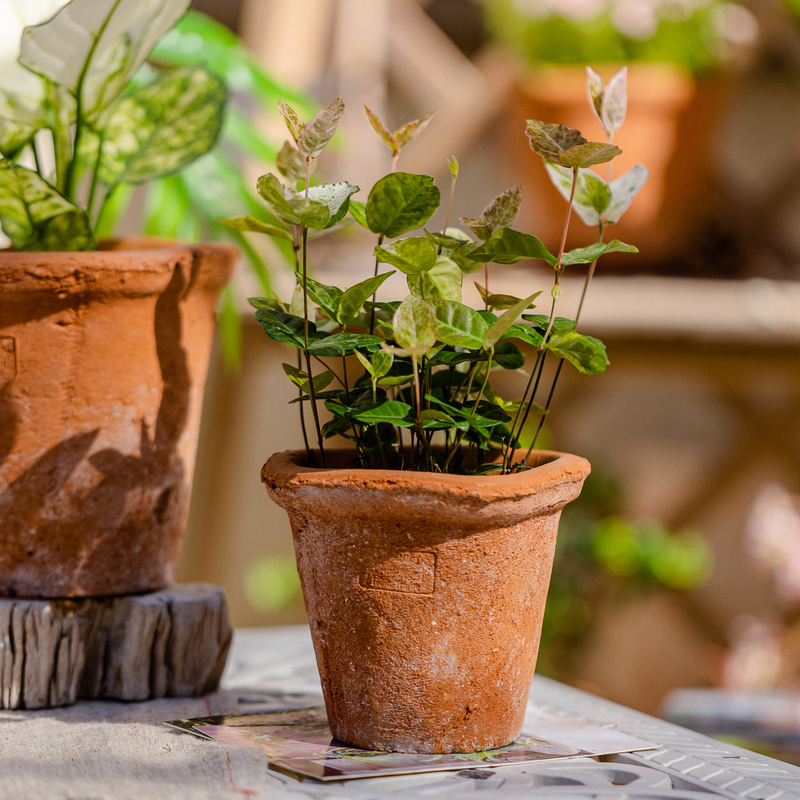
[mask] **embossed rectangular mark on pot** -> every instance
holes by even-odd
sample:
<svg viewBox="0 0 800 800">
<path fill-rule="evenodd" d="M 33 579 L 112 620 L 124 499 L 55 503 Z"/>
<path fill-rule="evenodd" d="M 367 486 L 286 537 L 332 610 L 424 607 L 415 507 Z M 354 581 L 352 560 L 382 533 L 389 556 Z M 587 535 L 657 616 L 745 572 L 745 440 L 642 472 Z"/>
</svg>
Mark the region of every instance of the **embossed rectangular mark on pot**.
<svg viewBox="0 0 800 800">
<path fill-rule="evenodd" d="M 361 588 L 412 594 L 434 594 L 436 585 L 436 554 L 432 552 L 399 552 L 387 549 L 365 548 L 361 551 L 361 567 L 359 577 L 359 584 Z"/>
<path fill-rule="evenodd" d="M 0 385 L 9 383 L 15 379 L 16 375 L 16 345 L 14 337 L 0 337 Z"/>
</svg>

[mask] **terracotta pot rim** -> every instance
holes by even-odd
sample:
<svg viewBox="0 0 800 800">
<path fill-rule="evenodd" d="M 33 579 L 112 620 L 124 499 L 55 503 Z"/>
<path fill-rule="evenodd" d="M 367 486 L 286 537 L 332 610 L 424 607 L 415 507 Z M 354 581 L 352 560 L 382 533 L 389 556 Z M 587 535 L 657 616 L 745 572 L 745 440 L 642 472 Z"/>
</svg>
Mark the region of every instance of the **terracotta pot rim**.
<svg viewBox="0 0 800 800">
<path fill-rule="evenodd" d="M 100 240 L 98 249 L 83 251 L 19 251 L 8 248 L 0 250 L 0 258 L 1 262 L 22 263 L 33 261 L 39 264 L 52 256 L 73 260 L 78 259 L 88 261 L 91 267 L 93 260 L 106 264 L 110 256 L 138 253 L 152 254 L 155 260 L 160 254 L 181 251 L 203 249 L 217 250 L 223 252 L 238 253 L 237 247 L 223 242 L 184 242 L 157 237 L 123 237 L 118 239 Z"/>
<path fill-rule="evenodd" d="M 274 454 L 268 459 L 261 472 L 262 481 L 270 488 L 290 490 L 316 486 L 367 488 L 379 486 L 391 487 L 395 490 L 419 490 L 485 499 L 489 496 L 508 499 L 530 495 L 532 482 L 537 484 L 537 491 L 559 483 L 583 480 L 590 470 L 589 462 L 580 456 L 556 451 L 536 451 L 539 463 L 529 470 L 508 475 L 474 475 L 446 474 L 406 470 L 304 467 L 300 463 L 305 455 L 305 450 L 291 450 Z M 343 448 L 325 451 L 333 459 L 356 451 Z"/>
</svg>

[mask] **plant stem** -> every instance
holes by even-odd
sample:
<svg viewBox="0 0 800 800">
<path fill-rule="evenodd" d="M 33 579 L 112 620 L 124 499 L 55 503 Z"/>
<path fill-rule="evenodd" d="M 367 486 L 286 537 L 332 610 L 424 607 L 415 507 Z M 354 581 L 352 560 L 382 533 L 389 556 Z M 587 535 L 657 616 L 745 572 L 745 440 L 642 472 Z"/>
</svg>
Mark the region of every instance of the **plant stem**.
<svg viewBox="0 0 800 800">
<path fill-rule="evenodd" d="M 68 114 L 65 113 L 58 89 L 55 85 L 47 81 L 47 91 L 49 101 L 53 109 L 53 126 L 51 131 L 53 140 L 56 174 L 56 187 L 62 195 L 67 196 L 68 174 L 71 161 L 72 145 L 70 134 Z"/>
<path fill-rule="evenodd" d="M 511 429 L 511 436 L 503 460 L 503 474 L 507 472 L 509 458 L 513 452 L 513 443 L 519 436 L 524 426 L 524 422 L 517 428 L 523 408 L 537 372 L 540 362 L 543 357 L 543 351 L 537 349 L 537 357 L 530 375 L 524 392 L 521 398 Z"/>
<path fill-rule="evenodd" d="M 370 324 L 369 329 L 370 335 L 374 335 L 375 309 L 374 303 L 376 302 L 377 291 L 372 294 L 372 301 L 373 305 L 370 314 Z M 378 277 L 379 263 L 378 257 L 376 255 L 374 271 L 374 277 Z M 384 239 L 384 234 L 379 234 L 377 245 L 379 248 L 382 244 Z"/>
<path fill-rule="evenodd" d="M 299 408 L 301 427 L 308 464 L 311 463 L 313 456 L 308 439 L 304 409 L 304 401 L 301 399 L 298 404 Z M 302 370 L 302 354 L 299 349 L 297 352 L 297 366 L 299 370 Z M 303 395 L 302 389 L 298 386 L 298 396 L 302 398 Z"/>
<path fill-rule="evenodd" d="M 42 167 L 36 142 L 35 136 L 30 139 L 30 144 L 33 155 L 35 165 L 37 173 L 42 177 Z"/>
<path fill-rule="evenodd" d="M 99 170 L 102 154 L 103 137 L 101 134 L 99 141 L 90 187 L 89 193 L 86 206 L 87 211 L 91 217 L 95 194 L 99 178 Z M 95 224 L 99 218 L 99 212 L 98 216 L 95 220 Z"/>
</svg>

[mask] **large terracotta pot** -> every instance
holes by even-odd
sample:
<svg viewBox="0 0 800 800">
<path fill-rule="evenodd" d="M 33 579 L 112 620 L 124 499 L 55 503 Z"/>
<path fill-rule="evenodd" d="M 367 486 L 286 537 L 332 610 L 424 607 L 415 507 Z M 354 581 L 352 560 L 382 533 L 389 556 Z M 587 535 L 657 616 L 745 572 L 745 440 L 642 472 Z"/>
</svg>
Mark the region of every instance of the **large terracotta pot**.
<svg viewBox="0 0 800 800">
<path fill-rule="evenodd" d="M 271 456 L 261 473 L 270 495 L 289 514 L 302 586 L 331 730 L 338 740 L 369 749 L 431 753 L 472 752 L 506 745 L 520 734 L 534 670 L 561 509 L 579 493 L 590 466 L 583 458 L 559 453 L 540 453 L 538 467 L 514 475 L 486 477 L 347 468 L 321 469 L 302 467 L 302 452 L 287 452 Z"/>
<path fill-rule="evenodd" d="M 139 239 L 132 249 L 78 253 L 0 252 L 0 596 L 63 597 L 108 595 L 161 589 L 172 582 L 188 510 L 204 384 L 207 372 L 218 294 L 232 272 L 238 252 L 225 245 L 155 245 Z"/>
</svg>

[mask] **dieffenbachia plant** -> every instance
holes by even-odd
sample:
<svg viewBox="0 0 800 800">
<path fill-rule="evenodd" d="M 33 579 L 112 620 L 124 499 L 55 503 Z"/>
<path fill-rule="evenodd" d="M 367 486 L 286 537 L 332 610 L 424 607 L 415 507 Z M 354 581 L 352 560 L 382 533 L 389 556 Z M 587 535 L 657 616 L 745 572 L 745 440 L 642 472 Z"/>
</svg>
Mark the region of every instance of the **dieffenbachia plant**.
<svg viewBox="0 0 800 800">
<path fill-rule="evenodd" d="M 96 231 L 105 206 L 118 186 L 146 182 L 179 170 L 210 149 L 220 131 L 226 86 L 206 69 L 191 67 L 161 71 L 140 69 L 159 38 L 175 24 L 187 10 L 191 0 L 0 0 L 4 30 L 0 42 L 0 207 L 0 225 L 17 250 L 86 250 L 95 248 Z"/>
<path fill-rule="evenodd" d="M 314 162 L 333 136 L 345 109 L 339 98 L 306 122 L 285 103 L 280 107 L 293 141 L 286 143 L 276 173 L 258 179 L 258 191 L 280 224 L 276 225 L 248 216 L 226 222 L 239 230 L 256 231 L 291 242 L 295 255 L 297 286 L 288 304 L 275 297 L 251 298 L 257 320 L 270 337 L 297 349 L 297 365 L 283 364 L 286 375 L 297 386 L 308 464 L 326 465 L 325 440 L 337 435 L 354 443 L 361 466 L 466 473 L 510 472 L 526 468 L 527 458 L 514 460 L 528 415 L 544 416 L 550 409 L 535 402 L 549 355 L 587 375 L 603 372 L 608 363 L 603 342 L 576 330 L 577 321 L 555 316 L 565 268 L 590 264 L 587 284 L 598 258 L 605 254 L 637 252 L 635 247 L 616 240 L 604 241 L 605 228 L 617 220 L 645 180 L 642 166 L 610 184 L 589 168 L 608 163 L 621 152 L 610 139 L 624 116 L 624 73 L 605 86 L 592 78 L 591 97 L 608 135 L 608 142 L 590 142 L 576 129 L 530 120 L 526 128 L 532 150 L 544 158 L 557 185 L 566 191 L 567 207 L 559 251 L 554 254 L 534 235 L 513 229 L 520 205 L 519 185 L 493 199 L 478 219 L 461 219 L 468 232 L 448 225 L 458 173 L 458 161 L 451 161 L 450 203 L 441 231 L 424 228 L 440 205 L 440 193 L 432 177 L 395 170 L 401 149 L 428 121 L 424 116 L 393 133 L 367 108 L 369 122 L 392 152 L 392 169 L 373 186 L 365 203 L 350 199 L 360 188 L 346 182 L 309 185 Z M 337 229 L 349 216 L 375 236 L 375 273 L 345 290 L 318 282 L 309 275 L 308 241 Z M 489 264 L 514 264 L 531 258 L 551 266 L 554 275 L 549 313 L 532 313 L 539 290 L 523 298 L 490 291 Z M 526 359 L 519 345 L 533 347 L 535 356 L 523 397 L 505 401 L 493 389 L 490 378 L 495 370 L 525 371 Z M 600 230 L 596 244 L 567 251 L 565 247 L 572 210 Z M 476 309 L 462 302 L 463 276 L 483 270 L 483 308 Z M 403 300 L 377 301 L 374 293 L 395 272 L 404 273 L 408 292 Z M 310 407 L 317 447 L 309 445 L 305 409 Z M 333 417 L 323 425 L 319 409 L 322 403 Z"/>
</svg>

